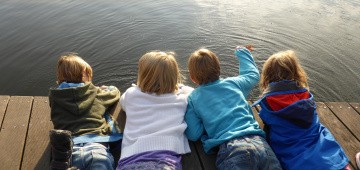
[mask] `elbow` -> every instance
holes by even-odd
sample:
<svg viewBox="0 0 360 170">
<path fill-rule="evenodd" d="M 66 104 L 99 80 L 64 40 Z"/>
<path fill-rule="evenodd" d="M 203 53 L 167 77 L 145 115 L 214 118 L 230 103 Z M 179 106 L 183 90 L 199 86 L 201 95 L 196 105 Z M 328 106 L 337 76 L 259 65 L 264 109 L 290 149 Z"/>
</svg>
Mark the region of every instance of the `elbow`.
<svg viewBox="0 0 360 170">
<path fill-rule="evenodd" d="M 251 81 L 253 84 L 253 85 L 257 84 L 260 80 L 260 75 L 258 71 L 251 71 L 253 72 L 249 72 L 247 75 L 250 81 L 251 78 L 252 81 Z"/>
</svg>

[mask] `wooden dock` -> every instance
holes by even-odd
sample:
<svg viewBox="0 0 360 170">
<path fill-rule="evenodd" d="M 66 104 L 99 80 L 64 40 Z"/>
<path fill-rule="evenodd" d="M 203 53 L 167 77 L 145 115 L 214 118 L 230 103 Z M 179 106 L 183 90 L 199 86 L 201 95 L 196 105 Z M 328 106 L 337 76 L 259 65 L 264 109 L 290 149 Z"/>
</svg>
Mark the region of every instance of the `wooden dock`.
<svg viewBox="0 0 360 170">
<path fill-rule="evenodd" d="M 48 98 L 43 96 L 0 96 L 0 170 L 12 170 L 21 169 L 25 170 L 38 169 L 49 169 L 50 163 L 50 152 L 48 131 L 53 128 L 50 118 L 50 110 Z M 321 121 L 331 132 L 342 146 L 350 160 L 350 164 L 353 169 L 356 170 L 355 154 L 360 151 L 360 103 L 332 102 L 317 102 L 317 110 Z M 208 170 L 215 169 L 215 155 L 207 155 L 204 153 L 200 142 L 190 142 L 192 153 L 183 156 L 183 170 L 197 170 L 201 169 Z M 258 120 L 262 127 L 262 123 L 257 114 L 259 108 L 254 108 L 254 112 Z M 115 113 L 120 111 L 119 107 L 116 107 Z"/>
</svg>

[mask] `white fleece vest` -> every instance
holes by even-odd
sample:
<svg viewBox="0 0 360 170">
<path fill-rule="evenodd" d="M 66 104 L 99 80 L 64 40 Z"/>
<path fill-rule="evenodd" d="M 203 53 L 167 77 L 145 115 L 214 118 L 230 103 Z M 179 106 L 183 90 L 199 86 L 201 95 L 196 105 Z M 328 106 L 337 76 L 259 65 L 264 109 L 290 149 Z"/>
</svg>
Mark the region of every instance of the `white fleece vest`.
<svg viewBox="0 0 360 170">
<path fill-rule="evenodd" d="M 126 91 L 121 97 L 120 101 L 122 108 L 126 113 L 126 122 L 122 144 L 121 159 L 140 153 L 148 151 L 165 150 L 173 151 L 180 154 L 189 153 L 190 149 L 187 139 L 184 132 L 187 126 L 184 120 L 184 116 L 186 111 L 188 94 L 192 91 L 192 88 L 187 86 L 182 86 L 178 92 L 160 95 L 144 93 L 136 86 L 128 88 Z"/>
</svg>

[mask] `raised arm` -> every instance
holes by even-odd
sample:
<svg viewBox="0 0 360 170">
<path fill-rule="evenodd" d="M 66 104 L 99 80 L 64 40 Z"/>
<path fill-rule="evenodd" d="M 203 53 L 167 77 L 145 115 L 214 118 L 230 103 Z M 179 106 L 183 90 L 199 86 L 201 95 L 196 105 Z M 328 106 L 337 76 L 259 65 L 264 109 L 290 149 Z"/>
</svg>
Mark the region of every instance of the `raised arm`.
<svg viewBox="0 0 360 170">
<path fill-rule="evenodd" d="M 251 48 L 248 49 L 243 47 L 237 47 L 235 51 L 235 55 L 239 60 L 239 74 L 237 82 L 240 87 L 241 87 L 246 98 L 250 92 L 253 88 L 258 82 L 260 77 L 259 70 L 258 70 L 255 62 L 251 53 L 249 49 L 251 50 Z"/>
</svg>

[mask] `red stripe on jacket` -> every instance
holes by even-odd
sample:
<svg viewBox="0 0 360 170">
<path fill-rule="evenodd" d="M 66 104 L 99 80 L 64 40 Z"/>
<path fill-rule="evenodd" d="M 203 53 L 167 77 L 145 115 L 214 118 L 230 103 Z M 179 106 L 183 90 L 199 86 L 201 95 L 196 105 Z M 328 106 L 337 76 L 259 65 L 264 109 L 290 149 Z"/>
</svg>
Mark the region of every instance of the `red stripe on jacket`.
<svg viewBox="0 0 360 170">
<path fill-rule="evenodd" d="M 274 95 L 266 97 L 266 101 L 270 107 L 273 111 L 278 111 L 300 100 L 307 99 L 311 96 L 310 95 L 308 91 L 304 91 L 306 92 L 294 93 L 288 94 L 284 94 Z"/>
</svg>

